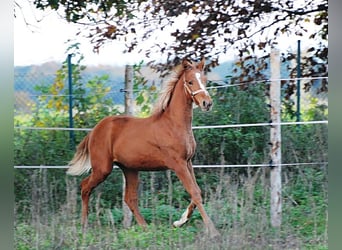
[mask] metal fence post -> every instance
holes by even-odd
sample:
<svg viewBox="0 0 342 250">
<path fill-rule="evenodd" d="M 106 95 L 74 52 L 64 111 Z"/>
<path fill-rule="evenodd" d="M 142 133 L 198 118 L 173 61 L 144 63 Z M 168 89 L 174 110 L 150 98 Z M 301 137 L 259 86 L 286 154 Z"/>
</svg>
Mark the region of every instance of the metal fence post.
<svg viewBox="0 0 342 250">
<path fill-rule="evenodd" d="M 72 112 L 73 104 L 73 100 L 72 81 L 72 65 L 71 60 L 72 54 L 68 54 L 67 60 L 68 68 L 68 79 L 69 97 L 69 128 L 73 128 L 73 110 Z M 73 150 L 75 146 L 75 141 L 74 132 L 73 130 L 70 130 L 69 133 L 70 146 Z"/>
<path fill-rule="evenodd" d="M 297 42 L 297 108 L 296 117 L 297 117 L 296 121 L 298 122 L 301 120 L 300 105 L 300 100 L 301 92 L 300 94 L 301 88 L 301 79 L 300 81 L 301 75 L 301 42 L 299 39 Z"/>
</svg>

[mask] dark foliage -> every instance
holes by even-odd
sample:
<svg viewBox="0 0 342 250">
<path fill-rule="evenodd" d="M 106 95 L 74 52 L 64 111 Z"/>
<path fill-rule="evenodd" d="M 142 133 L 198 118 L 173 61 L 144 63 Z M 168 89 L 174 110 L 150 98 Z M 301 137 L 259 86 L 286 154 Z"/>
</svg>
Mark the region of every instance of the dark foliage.
<svg viewBox="0 0 342 250">
<path fill-rule="evenodd" d="M 82 24 L 86 27 L 80 31 L 90 39 L 94 46 L 94 50 L 98 51 L 104 44 L 114 40 L 125 41 L 126 47 L 125 52 L 136 50 L 143 52 L 147 57 L 153 53 L 163 54 L 167 59 L 164 65 L 151 61 L 150 64 L 160 71 L 169 70 L 169 66 L 179 62 L 184 57 L 195 59 L 202 57 L 210 60 L 209 68 L 217 66 L 219 57 L 224 53 L 231 51 L 243 57 L 251 55 L 258 51 L 268 53 L 270 48 L 275 45 L 277 38 L 282 34 L 304 36 L 316 41 L 316 45 L 308 49 L 303 59 L 303 76 L 327 76 L 328 38 L 328 0 L 312 1 L 306 0 L 302 1 L 286 0 L 265 1 L 261 0 L 220 1 L 160 1 L 132 0 L 128 1 L 116 0 L 112 1 L 106 0 L 101 1 L 95 0 L 86 1 L 70 0 L 35 0 L 34 5 L 39 9 L 51 9 L 63 12 L 63 16 L 70 22 Z M 169 42 L 156 42 L 150 48 L 142 49 L 141 44 L 162 31 L 170 37 Z M 171 28 L 179 17 L 189 16 L 180 27 Z M 286 60 L 291 60 L 296 57 L 291 51 L 282 58 Z M 312 23 L 318 28 L 314 31 L 307 31 L 307 23 Z M 327 91 L 327 80 L 323 80 L 319 91 Z M 309 90 L 314 82 L 310 82 L 305 85 L 305 90 Z M 296 68 L 292 66 L 290 70 L 295 77 Z"/>
</svg>

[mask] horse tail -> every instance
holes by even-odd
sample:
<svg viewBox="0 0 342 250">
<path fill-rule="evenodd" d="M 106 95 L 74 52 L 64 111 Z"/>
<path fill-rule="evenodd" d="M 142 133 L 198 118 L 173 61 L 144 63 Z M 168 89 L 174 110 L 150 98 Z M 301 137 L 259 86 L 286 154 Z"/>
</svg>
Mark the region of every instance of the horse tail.
<svg viewBox="0 0 342 250">
<path fill-rule="evenodd" d="M 91 168 L 90 158 L 89 151 L 89 142 L 90 132 L 80 143 L 77 147 L 76 153 L 75 154 L 73 158 L 69 163 L 69 167 L 67 171 L 67 174 L 72 175 L 80 175 L 90 170 Z"/>
</svg>

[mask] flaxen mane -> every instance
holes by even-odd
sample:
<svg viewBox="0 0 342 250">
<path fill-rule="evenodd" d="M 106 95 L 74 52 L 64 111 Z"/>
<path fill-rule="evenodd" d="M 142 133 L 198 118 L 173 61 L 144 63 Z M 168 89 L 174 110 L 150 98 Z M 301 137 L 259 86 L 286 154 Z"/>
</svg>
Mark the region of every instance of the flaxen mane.
<svg viewBox="0 0 342 250">
<path fill-rule="evenodd" d="M 182 65 L 178 65 L 173 71 L 166 85 L 161 92 L 159 97 L 153 108 L 152 114 L 159 114 L 163 113 L 168 106 L 172 96 L 175 86 L 178 81 L 184 70 L 183 66 Z"/>
</svg>

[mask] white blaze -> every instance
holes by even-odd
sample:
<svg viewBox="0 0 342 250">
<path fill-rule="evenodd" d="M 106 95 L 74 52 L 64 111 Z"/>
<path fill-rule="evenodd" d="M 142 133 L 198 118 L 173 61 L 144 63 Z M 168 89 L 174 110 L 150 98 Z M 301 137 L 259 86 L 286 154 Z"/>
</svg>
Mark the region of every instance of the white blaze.
<svg viewBox="0 0 342 250">
<path fill-rule="evenodd" d="M 201 73 L 195 73 L 195 76 L 198 82 L 200 87 L 206 94 L 207 96 L 208 94 L 208 92 L 206 90 L 204 85 L 201 80 Z"/>
</svg>

